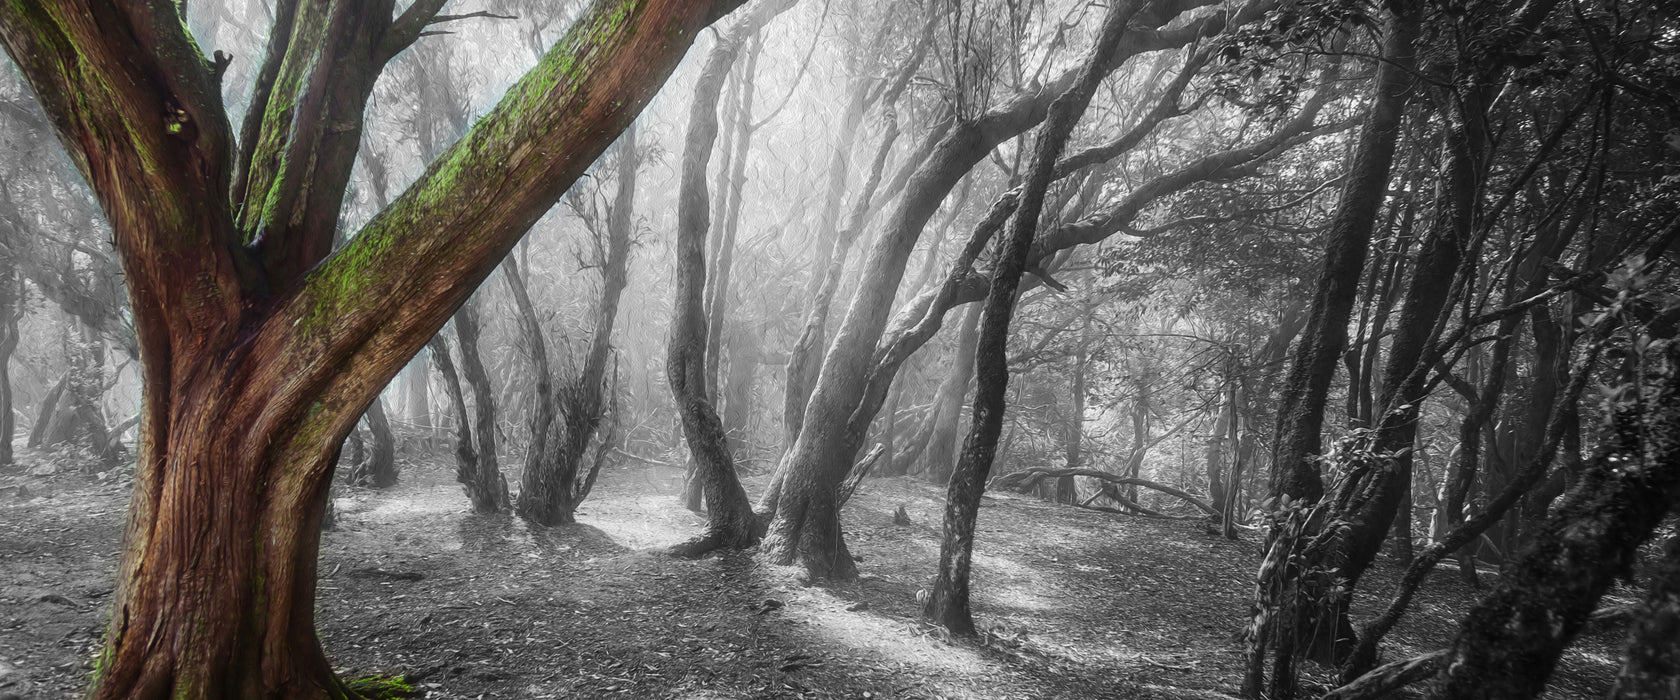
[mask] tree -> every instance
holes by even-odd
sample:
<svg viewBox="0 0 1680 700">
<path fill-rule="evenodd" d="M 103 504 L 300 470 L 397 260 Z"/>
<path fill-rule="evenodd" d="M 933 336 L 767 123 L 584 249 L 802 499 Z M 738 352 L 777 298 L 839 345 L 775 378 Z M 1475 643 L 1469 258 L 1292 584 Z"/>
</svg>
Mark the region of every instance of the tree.
<svg viewBox="0 0 1680 700">
<path fill-rule="evenodd" d="M 521 275 L 511 257 L 504 263 L 537 375 L 533 409 L 529 420 L 532 430 L 516 513 L 534 523 L 552 525 L 574 522 L 576 509 L 590 492 L 613 444 L 617 415 L 611 415 L 618 389 L 616 370 L 608 377 L 609 363 L 613 361 L 611 340 L 620 300 L 627 281 L 639 157 L 636 151 L 636 131 L 633 125 L 625 131 L 616 148 L 616 194 L 603 231 L 597 231 L 601 288 L 594 314 L 593 333 L 581 368 L 574 377 L 552 378 L 540 324 Z M 595 229 L 595 217 L 585 216 L 586 226 Z"/>
<path fill-rule="evenodd" d="M 1445 699 L 1493 697 L 1530 698 L 1539 696 L 1563 649 L 1582 629 L 1604 593 L 1632 564 L 1638 548 L 1680 499 L 1680 344 L 1647 336 L 1630 343 L 1636 372 L 1610 396 L 1607 411 L 1612 417 L 1605 443 L 1588 467 L 1582 481 L 1548 521 L 1519 560 L 1500 577 L 1500 584 L 1469 613 L 1445 660 L 1444 671 L 1433 696 Z M 1674 640 L 1645 637 L 1656 649 L 1634 649 L 1617 687 L 1620 698 L 1661 697 L 1664 684 L 1671 690 L 1676 682 L 1671 655 L 1659 650 Z M 1657 604 L 1653 618 L 1635 625 L 1635 644 L 1655 625 L 1673 623 L 1671 602 Z M 1673 580 L 1658 580 L 1652 594 L 1673 590 Z"/>
<path fill-rule="evenodd" d="M 709 394 L 707 376 L 708 327 L 702 299 L 706 280 L 705 243 L 710 221 L 705 174 L 718 129 L 717 106 L 725 78 L 745 42 L 773 18 L 793 5 L 793 0 L 769 0 L 756 5 L 723 33 L 710 51 L 697 82 L 685 146 L 678 203 L 678 216 L 675 305 L 668 346 L 666 374 L 708 507 L 708 529 L 702 536 L 673 548 L 673 552 L 683 556 L 697 556 L 718 547 L 743 548 L 757 543 L 763 529 L 738 479 L 726 433 Z"/>
<path fill-rule="evenodd" d="M 1279 407 L 1271 491 L 1274 499 L 1285 498 L 1312 503 L 1323 495 L 1323 483 L 1312 457 L 1319 453 L 1324 406 L 1335 367 L 1346 342 L 1346 328 L 1375 219 L 1388 182 L 1404 108 L 1414 87 L 1411 72 L 1422 9 L 1412 0 L 1392 0 L 1384 5 L 1389 16 L 1382 48 L 1383 59 L 1373 80 L 1374 101 L 1360 134 L 1339 203 L 1326 236 L 1324 263 Z M 1270 696 L 1286 700 L 1294 695 L 1296 630 L 1312 628 L 1295 619 L 1299 612 L 1285 601 L 1295 598 L 1288 572 L 1272 571 L 1286 578 L 1285 589 L 1275 597 L 1265 573 L 1260 577 L 1260 610 L 1252 627 L 1243 692 L 1247 697 L 1259 697 L 1262 692 L 1264 656 L 1268 647 L 1276 648 Z M 1267 624 L 1272 607 L 1281 605 L 1276 618 Z M 1279 537 L 1280 523 L 1268 537 L 1275 542 Z"/>
<path fill-rule="evenodd" d="M 969 574 L 978 508 L 1002 429 L 1008 380 L 1007 340 L 1018 288 L 1044 206 L 1045 194 L 1069 136 L 1086 110 L 1131 18 L 1142 9 L 1141 1 L 1111 4 L 1090 54 L 1072 85 L 1051 103 L 1045 122 L 1035 140 L 1031 163 L 1008 236 L 999 247 L 991 287 L 986 298 L 977 345 L 975 372 L 977 383 L 971 425 L 948 486 L 938 574 L 923 609 L 924 616 L 956 634 L 973 635 L 974 625 L 969 606 Z"/>
<path fill-rule="evenodd" d="M 855 571 L 839 528 L 839 510 L 835 498 L 840 483 L 850 473 L 868 423 L 883 404 L 897 368 L 938 329 L 944 312 L 958 301 L 957 288 L 974 256 L 959 264 L 959 276 L 906 306 L 907 322 L 888 329 L 893 302 L 920 234 L 950 190 L 997 145 L 1042 123 L 1050 102 L 1072 84 L 1077 72 L 1071 68 L 996 105 L 961 103 L 953 125 L 942 131 L 926 157 L 917 162 L 865 260 L 859 285 L 826 353 L 802 421 L 803 426 L 771 485 L 776 497 L 766 507 L 772 517 L 763 547 L 774 562 L 802 564 L 816 578 L 849 578 Z M 1244 6 L 1229 16 L 1222 12 L 1204 16 L 1169 30 L 1160 27 L 1194 9 L 1193 3 L 1174 3 L 1138 16 L 1145 21 L 1128 30 L 1113 58 L 1101 67 L 1105 75 L 1136 55 L 1184 45 L 1259 12 L 1259 4 Z M 974 237 L 980 245 L 999 229 L 1016 203 L 1006 195 Z M 1058 177 L 1078 169 L 1057 167 Z"/>
<path fill-rule="evenodd" d="M 221 102 L 220 83 L 228 58 L 205 56 L 187 32 L 178 3 L 126 4 L 67 0 L 0 6 L 0 37 L 110 221 L 134 312 L 144 386 L 139 457 L 109 628 L 92 697 L 345 697 L 357 694 L 335 678 L 312 628 L 316 549 L 333 456 L 361 413 L 523 235 L 646 104 L 702 28 L 739 3 L 731 1 L 597 2 L 467 135 L 437 158 L 413 185 L 332 253 L 340 206 L 360 137 L 366 98 L 381 68 L 441 18 L 442 0 L 420 0 L 394 18 L 394 2 L 280 2 L 252 103 L 237 139 Z"/>
</svg>

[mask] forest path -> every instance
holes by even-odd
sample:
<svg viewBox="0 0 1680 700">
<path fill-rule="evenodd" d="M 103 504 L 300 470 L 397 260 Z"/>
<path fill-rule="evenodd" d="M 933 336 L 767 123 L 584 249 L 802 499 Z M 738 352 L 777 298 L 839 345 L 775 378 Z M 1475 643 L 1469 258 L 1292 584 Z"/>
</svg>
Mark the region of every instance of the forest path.
<svg viewBox="0 0 1680 700">
<path fill-rule="evenodd" d="M 951 643 L 917 619 L 917 590 L 929 584 L 937 551 L 943 489 L 907 478 L 870 480 L 846 508 L 847 534 L 864 576 L 859 583 L 830 587 L 802 587 L 791 568 L 767 566 L 742 553 L 684 562 L 656 552 L 697 532 L 704 520 L 676 506 L 677 470 L 638 465 L 610 467 L 573 526 L 533 530 L 514 518 L 470 515 L 465 498 L 442 465 L 410 465 L 391 490 L 343 489 L 338 496 L 340 527 L 322 539 L 317 620 L 328 654 L 347 673 L 406 672 L 430 698 L 936 698 L 1226 698 L 1235 693 L 1242 650 L 1231 636 L 1244 622 L 1259 547 L 1252 533 L 1236 543 L 1206 534 L 1199 522 L 1122 518 L 1011 495 L 988 496 L 981 512 L 975 560 L 975 615 L 986 636 L 982 644 Z M 36 476 L 0 474 L 0 697 L 72 697 L 84 681 L 111 587 L 126 489 L 77 475 Z M 1472 595 L 1449 575 L 1436 575 L 1419 598 L 1418 613 L 1397 631 L 1392 656 L 1443 646 Z M 1613 674 L 1619 634 L 1601 632 L 1568 652 L 1548 698 L 1599 696 Z M 1374 573 L 1376 590 L 1390 586 L 1398 571 L 1390 564 Z M 893 525 L 892 513 L 902 503 L 912 525 Z M 1367 609 L 1382 598 L 1365 594 L 1358 601 Z"/>
</svg>

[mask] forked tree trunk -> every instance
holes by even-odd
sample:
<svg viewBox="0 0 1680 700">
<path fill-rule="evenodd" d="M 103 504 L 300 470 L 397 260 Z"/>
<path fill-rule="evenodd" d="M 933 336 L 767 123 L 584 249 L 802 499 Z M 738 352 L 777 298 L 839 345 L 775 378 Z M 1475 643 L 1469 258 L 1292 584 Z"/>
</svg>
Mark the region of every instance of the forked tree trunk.
<svg viewBox="0 0 1680 700">
<path fill-rule="evenodd" d="M 548 414 L 549 429 L 539 442 L 535 434 L 528 454 L 517 511 L 521 517 L 543 526 L 575 522 L 575 511 L 591 491 L 613 443 L 617 416 L 609 416 L 617 389 L 616 371 L 610 381 L 606 373 L 611 359 L 611 339 L 621 296 L 626 286 L 639 161 L 634 125 L 626 129 L 616 148 L 617 190 L 606 224 L 606 240 L 602 242 L 602 289 L 596 307 L 592 340 L 578 376 L 561 380 L 558 387 L 545 394 L 540 391 L 547 380 L 539 380 L 539 400 L 549 405 L 538 410 Z M 518 284 L 514 295 L 528 326 L 536 328 L 536 318 L 523 284 Z M 547 375 L 546 361 L 539 376 Z"/>
<path fill-rule="evenodd" d="M 1045 195 L 1068 136 L 1083 115 L 1132 16 L 1140 10 L 1141 2 L 1111 4 L 1092 50 L 1079 69 L 1076 81 L 1050 104 L 1045 122 L 1035 140 L 1031 163 L 1008 237 L 1001 244 L 984 308 L 976 357 L 977 386 L 971 426 L 948 486 L 938 573 L 923 608 L 923 616 L 955 634 L 971 635 L 975 632 L 969 601 L 969 577 L 977 514 L 1003 425 L 1008 378 L 1007 341 L 1019 284 L 1044 205 Z"/>
<path fill-rule="evenodd" d="M 187 34 L 180 3 L 0 3 L 0 41 L 39 99 L 70 156 L 101 202 L 122 260 L 136 327 L 144 389 L 137 464 L 111 615 L 90 697 L 129 698 L 317 700 L 360 696 L 335 677 L 314 630 L 316 554 L 333 457 L 362 412 L 514 245 L 649 101 L 701 29 L 739 3 L 653 0 L 633 4 L 598 1 L 462 140 L 441 154 L 405 193 L 375 215 L 338 251 L 332 248 L 368 97 L 383 64 L 422 35 L 444 3 L 433 0 L 411 3 L 395 20 L 393 1 L 304 0 L 279 4 L 241 138 L 236 141 L 221 101 L 223 60 L 210 61 Z"/>
</svg>

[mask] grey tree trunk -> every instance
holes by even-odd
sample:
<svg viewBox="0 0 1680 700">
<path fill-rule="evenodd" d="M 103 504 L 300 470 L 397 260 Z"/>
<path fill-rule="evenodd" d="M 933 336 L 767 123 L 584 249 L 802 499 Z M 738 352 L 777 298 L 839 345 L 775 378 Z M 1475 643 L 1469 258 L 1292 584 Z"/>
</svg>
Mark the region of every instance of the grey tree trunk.
<svg viewBox="0 0 1680 700">
<path fill-rule="evenodd" d="M 1009 234 L 999 251 L 990 289 L 985 302 L 976 357 L 977 384 L 972 423 L 948 487 L 939 568 L 922 615 L 957 635 L 972 635 L 975 630 L 969 603 L 969 574 L 980 499 L 994 458 L 1004 418 L 1008 376 L 1007 340 L 1018 288 L 1036 232 L 1047 190 L 1068 137 L 1088 105 L 1131 17 L 1139 11 L 1141 2 L 1116 2 L 1110 6 L 1093 50 L 1080 67 L 1076 82 L 1055 99 L 1035 140 L 1032 158 Z"/>
<path fill-rule="evenodd" d="M 776 0 L 757 5 L 720 34 L 702 67 L 691 107 L 678 195 L 674 314 L 667 350 L 666 374 L 708 508 L 708 525 L 705 534 L 672 548 L 673 555 L 696 556 L 720 547 L 743 548 L 755 544 L 764 532 L 738 479 L 725 430 L 707 390 L 708 325 L 703 305 L 706 276 L 706 239 L 710 225 L 706 173 L 718 130 L 717 107 L 723 84 L 744 43 L 776 16 L 793 5 L 793 0 Z"/>
</svg>

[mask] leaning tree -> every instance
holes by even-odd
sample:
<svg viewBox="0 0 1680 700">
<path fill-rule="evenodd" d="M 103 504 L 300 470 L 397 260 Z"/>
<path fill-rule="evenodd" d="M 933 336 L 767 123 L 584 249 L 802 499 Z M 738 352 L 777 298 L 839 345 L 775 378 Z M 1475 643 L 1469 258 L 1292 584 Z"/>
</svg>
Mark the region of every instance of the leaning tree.
<svg viewBox="0 0 1680 700">
<path fill-rule="evenodd" d="M 247 113 L 237 135 L 223 104 L 221 79 L 231 59 L 225 53 L 207 57 L 186 28 L 179 2 L 56 1 L 0 4 L 0 41 L 25 76 L 72 160 L 97 195 L 112 228 L 131 298 L 144 384 L 138 460 L 111 618 L 91 698 L 344 698 L 358 694 L 335 677 L 312 625 L 319 526 L 336 451 L 366 407 L 537 220 L 645 106 L 701 30 L 741 0 L 600 0 L 587 7 L 565 36 L 460 140 L 437 157 L 411 186 L 334 250 L 332 244 L 361 135 L 364 107 L 381 68 L 439 22 L 445 0 L 417 0 L 397 15 L 395 0 L 280 0 Z"/>
</svg>

